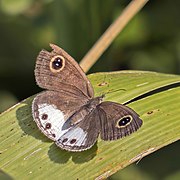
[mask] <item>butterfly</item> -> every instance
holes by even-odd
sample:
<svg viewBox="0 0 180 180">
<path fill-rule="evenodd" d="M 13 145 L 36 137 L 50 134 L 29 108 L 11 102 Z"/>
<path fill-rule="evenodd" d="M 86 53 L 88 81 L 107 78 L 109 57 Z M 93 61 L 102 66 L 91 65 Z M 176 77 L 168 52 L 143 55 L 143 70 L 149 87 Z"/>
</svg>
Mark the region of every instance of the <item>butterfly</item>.
<svg viewBox="0 0 180 180">
<path fill-rule="evenodd" d="M 41 50 L 37 58 L 35 70 L 35 76 L 37 84 L 42 88 L 46 90 L 38 94 L 34 99 L 32 105 L 32 110 L 33 118 L 41 132 L 56 143 L 57 146 L 68 151 L 83 151 L 92 147 L 100 136 L 102 140 L 108 141 L 120 139 L 138 130 L 142 126 L 142 121 L 134 110 L 124 105 L 118 103 L 107 101 L 103 101 L 104 96 L 94 97 L 94 92 L 91 84 L 84 72 L 75 60 L 61 48 L 54 44 L 50 44 L 52 51 Z"/>
</svg>

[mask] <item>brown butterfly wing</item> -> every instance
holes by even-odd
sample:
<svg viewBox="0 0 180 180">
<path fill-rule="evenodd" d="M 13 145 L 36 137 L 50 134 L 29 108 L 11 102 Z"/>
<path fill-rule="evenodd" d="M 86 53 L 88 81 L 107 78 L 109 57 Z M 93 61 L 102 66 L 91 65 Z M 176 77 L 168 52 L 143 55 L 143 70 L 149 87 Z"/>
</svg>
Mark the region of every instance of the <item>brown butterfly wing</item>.
<svg viewBox="0 0 180 180">
<path fill-rule="evenodd" d="M 86 150 L 90 148 L 94 145 L 97 140 L 99 133 L 98 122 L 99 124 L 99 115 L 97 110 L 94 110 L 88 114 L 88 113 L 84 116 L 83 121 L 78 122 L 80 123 L 74 125 L 70 130 L 65 133 L 56 141 L 56 145 L 61 148 L 69 151 L 73 151 L 77 152 L 78 151 L 82 151 Z M 77 117 L 83 115 L 78 113 L 78 115 Z"/>
<path fill-rule="evenodd" d="M 78 93 L 74 93 L 74 94 L 67 92 L 48 91 L 44 91 L 37 95 L 34 99 L 32 105 L 32 112 L 34 120 L 36 123 L 39 129 L 49 138 L 55 141 L 68 130 L 69 127 L 67 123 L 67 120 L 84 105 L 86 104 L 88 100 L 85 96 L 83 97 L 78 95 Z"/>
<path fill-rule="evenodd" d="M 79 94 L 83 94 L 90 98 L 93 97 L 93 89 L 90 82 L 83 71 L 74 59 L 62 49 L 56 45 L 50 44 L 50 45 L 53 50 L 50 52 L 43 50 L 40 52 L 37 58 L 36 66 L 35 71 L 35 76 L 37 84 L 41 87 L 49 90 L 62 91 L 62 90 L 72 92 L 72 93 L 75 91 L 79 91 Z"/>
<path fill-rule="evenodd" d="M 130 108 L 126 106 L 117 103 L 111 102 L 103 102 L 96 108 L 98 108 L 100 119 L 100 131 L 101 139 L 106 140 L 115 140 L 126 136 L 136 131 L 140 128 L 142 124 L 142 120 L 140 119 L 138 114 Z"/>
</svg>

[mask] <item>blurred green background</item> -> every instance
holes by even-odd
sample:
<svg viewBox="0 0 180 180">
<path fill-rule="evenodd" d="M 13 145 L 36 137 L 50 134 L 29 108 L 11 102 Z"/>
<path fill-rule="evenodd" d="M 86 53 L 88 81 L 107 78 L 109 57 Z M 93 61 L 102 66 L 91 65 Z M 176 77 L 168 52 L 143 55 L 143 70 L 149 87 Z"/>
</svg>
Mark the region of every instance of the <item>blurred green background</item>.
<svg viewBox="0 0 180 180">
<path fill-rule="evenodd" d="M 49 43 L 55 43 L 64 49 L 79 62 L 87 52 L 107 28 L 111 24 L 127 5 L 131 1 L 123 0 L 58 0 L 0 0 L 0 95 L 0 112 L 2 112 L 16 103 L 40 91 L 35 82 L 34 75 L 34 68 L 37 54 L 43 48 L 50 50 Z M 155 71 L 165 73 L 180 74 L 180 12 L 179 10 L 180 4 L 179 0 L 170 1 L 170 0 L 159 1 L 151 0 L 146 5 L 133 19 L 123 31 L 115 40 L 99 60 L 91 69 L 88 73 L 103 71 L 125 70 L 129 69 Z M 178 154 L 179 150 L 178 142 L 165 148 L 143 159 L 136 165 L 132 165 L 110 178 L 111 179 L 180 179 L 180 170 L 178 166 L 178 160 L 180 160 Z"/>
</svg>

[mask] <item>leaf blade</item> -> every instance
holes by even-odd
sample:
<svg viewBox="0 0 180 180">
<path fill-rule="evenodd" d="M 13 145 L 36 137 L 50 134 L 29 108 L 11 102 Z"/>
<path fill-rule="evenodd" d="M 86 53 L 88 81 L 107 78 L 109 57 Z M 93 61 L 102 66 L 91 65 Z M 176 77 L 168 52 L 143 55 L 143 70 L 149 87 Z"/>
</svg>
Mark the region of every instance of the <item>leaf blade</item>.
<svg viewBox="0 0 180 180">
<path fill-rule="evenodd" d="M 15 178 L 22 178 L 26 177 L 27 179 L 48 177 L 53 179 L 59 177 L 66 179 L 68 178 L 91 179 L 95 178 L 99 179 L 107 177 L 117 171 L 148 154 L 153 152 L 160 148 L 178 140 L 180 136 L 178 122 L 179 117 L 178 108 L 180 104 L 180 96 L 176 96 L 179 94 L 180 90 L 179 86 L 161 91 L 145 97 L 128 105 L 138 112 L 143 120 L 143 127 L 138 131 L 130 136 L 114 142 L 104 142 L 99 140 L 93 148 L 87 151 L 78 153 L 72 153 L 61 150 L 43 135 L 39 131 L 32 119 L 31 112 L 31 104 L 34 96 L 29 98 L 7 111 L 0 115 L 0 121 L 3 128 L 0 129 L 0 168 Z M 98 73 L 89 76 L 95 89 L 96 94 L 100 95 L 102 93 L 110 91 L 106 96 L 106 100 L 109 100 L 119 102 L 128 102 L 130 99 L 148 92 L 161 87 L 180 82 L 180 77 L 175 75 L 159 74 L 161 73 L 122 71 L 124 72 L 112 73 Z M 125 90 L 116 91 L 124 88 Z M 143 84 L 140 86 L 136 85 Z M 147 84 L 147 79 L 149 83 Z"/>
</svg>

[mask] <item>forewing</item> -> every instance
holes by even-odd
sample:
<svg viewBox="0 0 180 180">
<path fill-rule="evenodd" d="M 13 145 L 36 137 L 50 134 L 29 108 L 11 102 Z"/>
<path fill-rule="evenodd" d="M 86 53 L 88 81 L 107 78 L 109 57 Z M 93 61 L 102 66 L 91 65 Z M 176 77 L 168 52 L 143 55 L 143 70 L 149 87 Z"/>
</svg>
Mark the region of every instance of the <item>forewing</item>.
<svg viewBox="0 0 180 180">
<path fill-rule="evenodd" d="M 101 139 L 106 140 L 115 140 L 131 134 L 132 133 L 136 131 L 140 128 L 142 124 L 142 120 L 140 119 L 138 114 L 130 108 L 126 106 L 117 103 L 111 102 L 103 102 L 97 107 L 99 112 L 100 118 L 100 131 Z"/>
<path fill-rule="evenodd" d="M 45 50 L 40 51 L 40 52 L 37 58 L 35 72 L 35 76 L 37 84 L 41 87 L 45 89 L 52 90 L 57 90 L 55 91 L 63 90 L 70 91 L 68 92 L 81 91 L 78 93 L 82 93 L 86 96 L 92 98 L 93 96 L 93 89 L 90 82 L 81 68 L 75 60 L 68 54 L 62 49 L 56 45 L 50 44 L 50 45 L 53 50 L 49 52 Z"/>
</svg>

